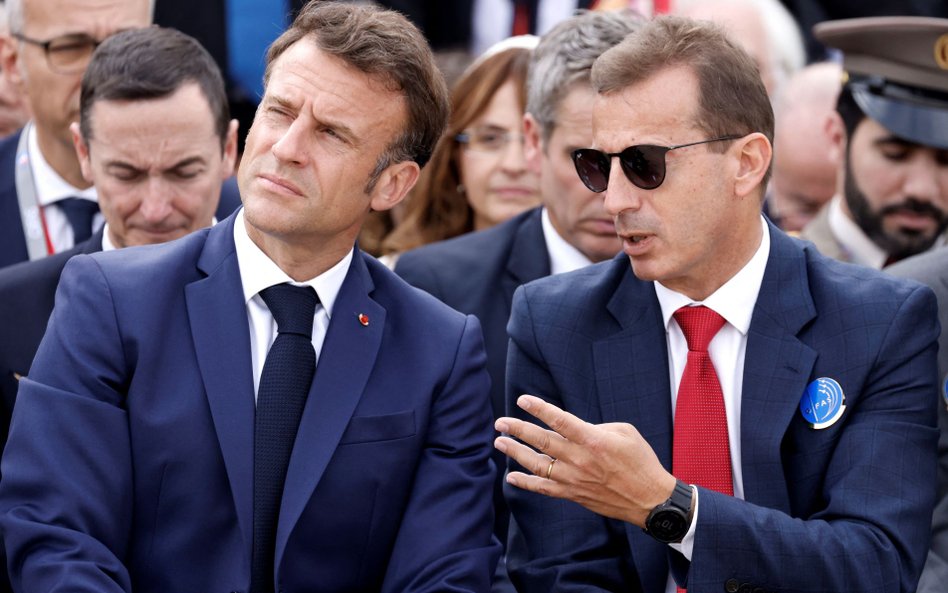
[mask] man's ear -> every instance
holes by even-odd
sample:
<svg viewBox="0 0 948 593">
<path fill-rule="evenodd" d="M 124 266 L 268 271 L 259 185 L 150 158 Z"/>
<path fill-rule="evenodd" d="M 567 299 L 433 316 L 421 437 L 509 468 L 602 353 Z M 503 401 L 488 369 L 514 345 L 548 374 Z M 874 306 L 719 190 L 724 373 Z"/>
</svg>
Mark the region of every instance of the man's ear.
<svg viewBox="0 0 948 593">
<path fill-rule="evenodd" d="M 79 122 L 73 122 L 69 127 L 72 137 L 73 143 L 79 162 L 84 179 L 90 183 L 94 183 L 94 177 L 91 164 L 89 147 L 81 133 Z"/>
<path fill-rule="evenodd" d="M 399 204 L 418 180 L 420 173 L 420 166 L 413 161 L 403 161 L 398 163 L 391 165 L 383 171 L 371 193 L 370 205 L 373 210 L 382 211 L 389 210 Z"/>
<path fill-rule="evenodd" d="M 238 142 L 237 137 L 239 127 L 239 123 L 237 119 L 232 119 L 229 123 L 224 142 L 223 153 L 224 166 L 222 172 L 222 178 L 225 179 L 233 175 L 235 171 L 237 152 L 237 146 Z"/>
<path fill-rule="evenodd" d="M 0 67 L 2 67 L 2 74 L 8 81 L 13 88 L 21 95 L 25 93 L 25 81 L 18 61 L 19 51 L 17 40 L 8 35 L 0 35 Z"/>
<path fill-rule="evenodd" d="M 772 158 L 772 145 L 765 135 L 755 132 L 736 141 L 740 144 L 734 149 L 738 150 L 739 162 L 734 180 L 734 192 L 738 197 L 743 198 L 758 191 Z"/>
<path fill-rule="evenodd" d="M 841 167 L 844 161 L 848 139 L 844 123 L 839 113 L 834 110 L 826 116 L 822 126 L 822 132 L 828 140 L 829 146 L 829 157 L 837 167 Z"/>
<path fill-rule="evenodd" d="M 541 171 L 542 155 L 543 149 L 541 135 L 541 127 L 539 123 L 531 114 L 526 113 L 523 118 L 524 146 L 524 154 L 526 161 L 528 170 L 533 173 L 539 175 Z"/>
</svg>

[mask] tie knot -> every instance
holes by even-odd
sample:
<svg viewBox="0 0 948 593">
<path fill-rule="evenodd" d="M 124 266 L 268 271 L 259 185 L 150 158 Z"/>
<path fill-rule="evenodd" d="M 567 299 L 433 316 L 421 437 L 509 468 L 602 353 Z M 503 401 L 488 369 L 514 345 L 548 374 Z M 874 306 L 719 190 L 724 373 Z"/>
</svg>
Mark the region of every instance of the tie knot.
<svg viewBox="0 0 948 593">
<path fill-rule="evenodd" d="M 99 211 L 99 207 L 97 202 L 85 199 L 74 197 L 69 197 L 55 202 L 65 215 L 68 222 L 74 233 L 74 242 L 78 243 L 91 237 L 92 231 L 92 225 L 94 217 Z"/>
<path fill-rule="evenodd" d="M 706 352 L 710 342 L 726 321 L 718 313 L 704 306 L 686 306 L 680 308 L 674 313 L 674 317 L 681 328 L 687 342 L 690 351 L 701 352 Z"/>
<path fill-rule="evenodd" d="M 310 286 L 294 286 L 287 283 L 283 283 L 261 290 L 260 295 L 268 307 L 278 326 L 278 333 L 287 333 L 300 334 L 311 340 L 316 305 L 319 301 L 316 293 Z"/>
</svg>

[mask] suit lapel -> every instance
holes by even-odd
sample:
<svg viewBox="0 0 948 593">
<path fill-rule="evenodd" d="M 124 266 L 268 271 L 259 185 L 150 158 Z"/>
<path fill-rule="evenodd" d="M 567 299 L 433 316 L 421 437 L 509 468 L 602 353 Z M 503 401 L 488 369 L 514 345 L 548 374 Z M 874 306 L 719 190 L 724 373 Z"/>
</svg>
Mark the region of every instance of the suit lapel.
<svg viewBox="0 0 948 593">
<path fill-rule="evenodd" d="M 666 335 L 659 304 L 652 285 L 636 279 L 625 256 L 619 256 L 614 264 L 623 268 L 619 286 L 606 307 L 620 326 L 616 333 L 594 344 L 594 367 L 604 422 L 631 422 L 650 445 L 665 468 L 671 471 L 672 419 Z M 667 555 L 665 546 L 643 536 L 638 528 L 628 528 L 626 533 L 644 591 L 663 591 L 667 574 Z"/>
<path fill-rule="evenodd" d="M 744 494 L 745 500 L 789 512 L 789 502 L 784 474 L 775 460 L 780 460 L 780 444 L 806 387 L 818 354 L 797 338 L 797 334 L 816 314 L 808 283 L 805 253 L 794 241 L 770 225 L 771 245 L 769 258 L 748 333 L 741 404 L 741 448 Z"/>
<path fill-rule="evenodd" d="M 517 287 L 530 281 L 550 275 L 550 263 L 542 228 L 541 217 L 542 209 L 537 208 L 526 217 L 518 228 L 511 247 L 510 255 L 507 265 L 507 274 L 503 282 L 504 302 L 510 304 L 513 299 L 513 294 Z"/>
<path fill-rule="evenodd" d="M 255 411 L 249 329 L 238 264 L 233 239 L 234 216 L 211 228 L 203 251 L 198 261 L 198 268 L 208 276 L 187 286 L 185 291 L 188 312 L 197 359 L 231 488 L 239 523 L 248 557 L 252 540 L 252 488 L 253 432 Z"/>
<path fill-rule="evenodd" d="M 286 477 L 277 533 L 275 566 L 279 568 L 288 537 L 316 488 L 359 401 L 372 371 L 381 342 L 386 318 L 386 310 L 369 297 L 374 285 L 361 252 L 356 250 L 352 263 L 336 300 L 325 340 L 319 358 L 312 386 L 304 410 Z M 360 314 L 369 318 L 365 326 L 360 321 Z"/>
</svg>

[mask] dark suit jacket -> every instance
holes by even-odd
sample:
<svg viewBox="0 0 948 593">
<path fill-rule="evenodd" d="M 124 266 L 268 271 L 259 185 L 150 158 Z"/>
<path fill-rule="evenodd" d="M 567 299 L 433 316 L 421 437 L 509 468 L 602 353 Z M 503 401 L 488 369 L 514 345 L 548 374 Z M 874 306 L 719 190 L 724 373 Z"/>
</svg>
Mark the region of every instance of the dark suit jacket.
<svg viewBox="0 0 948 593">
<path fill-rule="evenodd" d="M 0 519 L 15 591 L 247 591 L 251 573 L 254 399 L 247 316 L 233 239 L 234 218 L 171 243 L 74 257 L 63 272 L 50 325 L 27 379 L 23 379 L 2 467 Z M 484 353 L 479 324 L 406 284 L 372 258 L 356 252 L 336 302 L 287 472 L 276 538 L 275 589 L 288 592 L 307 591 L 486 591 L 500 548 L 489 532 L 493 519 L 489 493 L 495 472 L 489 458 L 492 434 Z"/>
<path fill-rule="evenodd" d="M 948 301 L 948 248 L 942 248 L 912 257 L 885 269 L 885 271 L 901 277 L 911 278 L 926 284 L 932 288 L 938 301 L 938 319 L 942 328 L 939 340 L 938 371 L 940 380 L 937 391 L 933 398 L 937 400 L 938 418 L 940 429 L 938 483 L 938 496 L 932 523 L 932 545 L 919 584 L 918 593 L 943 593 L 948 581 L 948 386 Z"/>
<path fill-rule="evenodd" d="M 747 337 L 740 416 L 744 501 L 699 487 L 698 515 L 691 563 L 631 524 L 606 519 L 575 504 L 508 487 L 507 493 L 512 515 L 507 561 L 508 572 L 520 592 L 664 591 L 670 559 L 691 593 L 719 593 L 723 591 L 913 591 L 927 551 L 935 485 L 937 431 L 931 397 L 935 382 L 936 300 L 928 287 L 822 257 L 812 246 L 788 237 L 771 225 L 771 251 Z M 637 428 L 666 468 L 671 467 L 673 434 L 666 332 L 654 285 L 635 278 L 625 255 L 612 261 L 526 284 L 515 295 L 509 331 L 508 391 L 510 412 L 522 416 L 512 399 L 522 393 L 538 394 L 592 423 L 628 422 Z M 837 422 L 821 430 L 811 429 L 800 412 L 801 397 L 809 384 L 821 376 L 836 379 L 844 390 L 846 410 Z"/>
<path fill-rule="evenodd" d="M 550 263 L 543 235 L 540 208 L 535 208 L 493 228 L 425 246 L 402 254 L 397 261 L 395 272 L 411 284 L 426 291 L 461 313 L 476 315 L 484 331 L 488 370 L 491 378 L 491 400 L 495 419 L 504 415 L 504 378 L 508 338 L 506 328 L 515 289 L 522 284 L 550 274 Z M 508 516 L 502 490 L 503 479 L 500 471 L 495 489 L 496 532 L 501 541 L 506 541 Z M 494 458 L 499 467 L 504 467 L 506 457 L 495 450 Z"/>
<path fill-rule="evenodd" d="M 54 298 L 61 273 L 68 260 L 75 255 L 83 253 L 93 253 L 101 251 L 103 230 L 101 229 L 86 241 L 70 249 L 33 262 L 23 262 L 0 270 L 0 325 L 4 330 L 0 337 L 0 396 L 2 431 L 0 445 L 5 442 L 18 385 L 18 378 L 27 376 L 34 357 L 45 331 L 54 303 Z"/>
<path fill-rule="evenodd" d="M 15 167 L 16 151 L 21 131 L 0 140 L 0 268 L 29 260 L 25 236 L 22 225 L 15 180 Z M 241 204 L 236 181 L 230 177 L 222 186 L 220 201 L 215 214 L 218 220 L 223 220 L 238 208 Z"/>
</svg>

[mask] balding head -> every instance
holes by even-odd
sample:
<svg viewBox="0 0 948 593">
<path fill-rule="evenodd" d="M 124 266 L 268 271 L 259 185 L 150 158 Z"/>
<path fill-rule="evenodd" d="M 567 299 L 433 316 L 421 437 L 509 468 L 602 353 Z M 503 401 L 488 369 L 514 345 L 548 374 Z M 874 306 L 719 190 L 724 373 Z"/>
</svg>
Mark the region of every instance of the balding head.
<svg viewBox="0 0 948 593">
<path fill-rule="evenodd" d="M 784 230 L 799 231 L 834 194 L 836 189 L 837 164 L 831 156 L 833 145 L 829 130 L 841 84 L 841 69 L 837 64 L 822 63 L 809 66 L 793 76 L 784 87 L 776 102 L 775 119 L 774 169 L 772 191 L 772 209 Z"/>
</svg>

